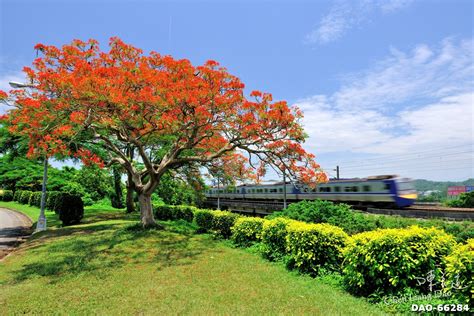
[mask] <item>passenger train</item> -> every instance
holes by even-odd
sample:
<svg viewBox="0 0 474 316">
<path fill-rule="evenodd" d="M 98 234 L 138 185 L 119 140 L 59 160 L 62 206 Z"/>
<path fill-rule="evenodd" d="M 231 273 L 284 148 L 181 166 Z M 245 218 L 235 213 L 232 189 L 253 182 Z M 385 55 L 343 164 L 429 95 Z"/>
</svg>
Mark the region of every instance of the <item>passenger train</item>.
<svg viewBox="0 0 474 316">
<path fill-rule="evenodd" d="M 417 193 L 411 179 L 398 177 L 393 175 L 381 175 L 364 178 L 332 180 L 326 183 L 318 184 L 315 188 L 305 185 L 286 183 L 286 198 L 288 202 L 294 202 L 304 200 L 309 200 L 320 199 L 351 204 L 365 205 L 394 206 L 401 208 L 413 205 L 417 197 Z M 284 183 L 279 183 L 251 185 L 247 184 L 234 187 L 212 188 L 206 192 L 207 199 L 232 199 L 260 201 L 280 201 L 284 199 Z"/>
</svg>

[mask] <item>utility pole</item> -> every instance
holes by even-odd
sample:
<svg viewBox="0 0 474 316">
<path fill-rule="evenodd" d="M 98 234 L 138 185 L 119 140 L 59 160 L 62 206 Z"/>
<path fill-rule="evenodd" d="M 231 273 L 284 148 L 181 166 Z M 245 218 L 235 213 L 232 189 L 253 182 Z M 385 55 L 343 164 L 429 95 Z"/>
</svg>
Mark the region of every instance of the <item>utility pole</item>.
<svg viewBox="0 0 474 316">
<path fill-rule="evenodd" d="M 286 183 L 286 174 L 287 173 L 283 172 L 283 188 L 284 202 L 283 209 L 286 209 L 287 207 L 287 201 L 286 197 L 287 199 Z"/>
<path fill-rule="evenodd" d="M 340 179 L 339 172 L 339 167 L 337 164 L 336 169 L 333 170 L 336 171 L 336 179 L 339 180 Z"/>
<path fill-rule="evenodd" d="M 46 190 L 48 174 L 48 158 L 46 153 L 45 155 L 43 165 L 43 173 L 42 190 L 40 208 L 40 213 L 36 227 L 35 232 L 43 231 L 47 229 L 47 222 L 45 214 L 46 196 Z M 26 84 L 12 81 L 8 83 L 12 88 L 21 89 L 29 88 L 34 89 L 36 88 L 31 84 Z"/>
<path fill-rule="evenodd" d="M 219 175 L 217 175 L 217 209 L 220 210 L 220 182 Z"/>
</svg>

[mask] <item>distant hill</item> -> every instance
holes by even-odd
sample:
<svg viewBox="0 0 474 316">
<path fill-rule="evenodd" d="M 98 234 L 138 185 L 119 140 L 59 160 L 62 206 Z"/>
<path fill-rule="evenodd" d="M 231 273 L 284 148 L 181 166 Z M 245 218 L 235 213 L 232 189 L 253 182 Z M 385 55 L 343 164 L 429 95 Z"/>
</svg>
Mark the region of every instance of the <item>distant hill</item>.
<svg viewBox="0 0 474 316">
<path fill-rule="evenodd" d="M 447 193 L 447 188 L 450 186 L 474 186 L 474 178 L 470 178 L 470 179 L 460 182 L 446 181 L 432 181 L 428 180 L 418 179 L 414 181 L 414 185 L 417 191 L 420 192 L 431 191 L 435 191 L 435 190 L 439 191 L 443 194 L 441 195 L 446 195 Z"/>
</svg>

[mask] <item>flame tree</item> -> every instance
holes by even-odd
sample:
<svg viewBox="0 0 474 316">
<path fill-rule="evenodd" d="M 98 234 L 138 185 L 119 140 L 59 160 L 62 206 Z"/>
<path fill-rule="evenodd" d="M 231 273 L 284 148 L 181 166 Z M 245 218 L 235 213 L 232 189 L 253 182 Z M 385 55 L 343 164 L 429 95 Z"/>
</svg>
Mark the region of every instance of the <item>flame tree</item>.
<svg viewBox="0 0 474 316">
<path fill-rule="evenodd" d="M 12 133 L 24 136 L 29 140 L 28 157 L 73 156 L 81 158 L 85 164 L 93 163 L 101 166 L 119 164 L 125 169 L 138 195 L 143 226 L 155 225 L 150 197 L 158 185 L 161 177 L 167 170 L 191 166 L 203 167 L 228 166 L 226 172 L 242 175 L 262 174 L 268 165 L 284 171 L 298 182 L 313 183 L 326 180 L 326 176 L 315 161 L 313 155 L 305 151 L 301 145 L 306 137 L 301 124 L 302 112 L 283 101 L 273 101 L 271 94 L 254 91 L 246 98 L 243 92 L 244 84 L 215 61 L 207 61 L 203 66 L 194 66 L 186 59 L 177 60 L 153 51 L 145 55 L 142 50 L 125 43 L 118 38 L 111 38 L 108 51 L 101 51 L 96 40 L 84 42 L 77 40 L 60 48 L 41 44 L 34 46 L 40 54 L 31 67 L 24 68 L 33 88 L 29 90 L 10 90 L 9 95 L 0 91 L 0 97 L 14 101 L 15 107 L 2 117 Z M 257 171 L 250 167 L 249 163 L 258 162 Z"/>
</svg>

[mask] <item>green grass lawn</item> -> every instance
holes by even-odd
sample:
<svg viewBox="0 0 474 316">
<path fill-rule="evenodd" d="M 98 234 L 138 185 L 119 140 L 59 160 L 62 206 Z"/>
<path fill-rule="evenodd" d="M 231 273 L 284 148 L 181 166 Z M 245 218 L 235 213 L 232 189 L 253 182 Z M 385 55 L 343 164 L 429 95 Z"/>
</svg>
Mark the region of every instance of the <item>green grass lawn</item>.
<svg viewBox="0 0 474 316">
<path fill-rule="evenodd" d="M 136 225 L 139 215 L 127 215 L 122 211 L 104 211 L 100 209 L 89 208 L 81 225 L 61 228 L 53 213 L 48 213 L 48 219 L 52 229 L 35 235 L 18 250 L 0 263 L 0 315 L 31 313 L 50 314 L 145 314 L 149 315 L 164 314 L 313 314 L 336 315 L 377 315 L 383 313 L 362 299 L 355 298 L 332 286 L 311 278 L 288 272 L 282 265 L 270 263 L 247 251 L 230 247 L 226 243 L 214 239 L 209 235 L 195 234 L 195 226 L 185 222 L 164 222 L 165 230 L 142 230 Z M 21 206 L 20 210 L 36 219 L 38 209 Z M 1 203 L 0 207 L 18 208 L 19 203 Z"/>
</svg>

